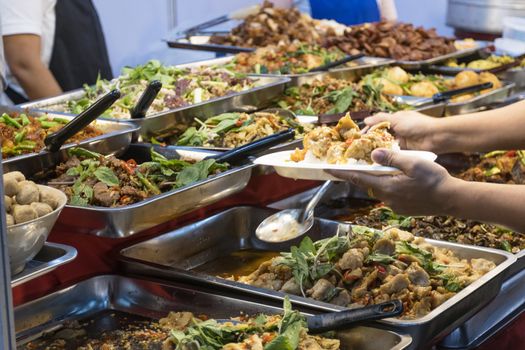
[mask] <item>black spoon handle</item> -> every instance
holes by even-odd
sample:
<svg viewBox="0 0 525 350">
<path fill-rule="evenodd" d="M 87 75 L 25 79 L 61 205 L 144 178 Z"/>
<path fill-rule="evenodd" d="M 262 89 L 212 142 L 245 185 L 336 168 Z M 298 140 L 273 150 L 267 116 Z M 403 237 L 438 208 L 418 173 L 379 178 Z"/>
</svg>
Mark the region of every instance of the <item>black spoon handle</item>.
<svg viewBox="0 0 525 350">
<path fill-rule="evenodd" d="M 130 112 L 132 119 L 140 119 L 145 117 L 148 110 L 153 102 L 157 96 L 162 87 L 162 83 L 157 80 L 153 80 L 155 81 L 150 82 L 133 108 Z"/>
<path fill-rule="evenodd" d="M 233 163 L 266 150 L 269 148 L 294 138 L 295 132 L 292 128 L 287 130 L 268 136 L 247 144 L 215 156 L 211 156 L 206 158 L 213 158 L 218 162 L 222 162 Z"/>
<path fill-rule="evenodd" d="M 434 94 L 432 97 L 433 103 L 437 103 L 446 101 L 455 96 L 464 94 L 477 92 L 483 90 L 492 88 L 493 86 L 492 82 L 485 82 L 485 83 L 473 85 L 471 86 L 460 88 Z"/>
<path fill-rule="evenodd" d="M 367 321 L 377 320 L 400 315 L 403 311 L 403 306 L 401 300 L 394 300 L 388 302 L 338 312 L 334 312 L 307 317 L 308 328 L 310 333 L 321 333 L 329 331 L 337 330 L 351 326 Z"/>
<path fill-rule="evenodd" d="M 120 91 L 116 89 L 104 95 L 76 117 L 73 119 L 62 128 L 56 132 L 46 137 L 44 141 L 47 150 L 51 152 L 55 152 L 59 150 L 62 145 L 70 138 L 76 134 L 88 125 L 110 107 L 120 96 Z"/>
<path fill-rule="evenodd" d="M 346 57 L 339 60 L 334 61 L 327 64 L 322 65 L 309 70 L 309 72 L 319 72 L 326 71 L 330 69 L 357 59 L 364 57 L 364 53 L 358 53 L 360 54 L 346 56 Z"/>
</svg>

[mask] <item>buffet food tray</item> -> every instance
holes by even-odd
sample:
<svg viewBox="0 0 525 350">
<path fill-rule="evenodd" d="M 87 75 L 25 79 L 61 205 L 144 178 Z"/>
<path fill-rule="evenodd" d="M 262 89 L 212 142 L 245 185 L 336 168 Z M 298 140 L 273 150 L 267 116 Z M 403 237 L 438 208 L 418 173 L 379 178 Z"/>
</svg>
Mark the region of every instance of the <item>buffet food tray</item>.
<svg viewBox="0 0 525 350">
<path fill-rule="evenodd" d="M 254 315 L 261 313 L 274 314 L 283 312 L 281 307 L 263 304 L 254 300 L 237 299 L 234 295 L 222 295 L 212 291 L 187 285 L 108 275 L 92 278 L 24 305 L 15 308 L 15 328 L 19 347 L 28 342 L 40 338 L 46 333 L 57 331 L 64 327 L 64 323 L 78 321 L 86 325 L 87 337 L 96 339 L 103 332 L 108 332 L 119 329 L 114 319 L 119 317 L 119 313 L 125 313 L 128 318 L 143 318 L 156 320 L 166 316 L 171 311 L 189 311 L 199 315 L 203 314 L 218 319 L 225 319 L 243 314 Z M 399 350 L 406 349 L 411 341 L 410 337 L 381 329 L 369 327 L 357 327 L 336 333 L 341 342 L 343 350 L 367 350 L 384 349 Z M 100 317 L 104 313 L 110 317 Z"/>
<path fill-rule="evenodd" d="M 50 153 L 44 150 L 38 153 L 32 153 L 9 158 L 2 160 L 3 169 L 5 173 L 13 171 L 20 171 L 27 175 L 35 173 L 43 168 L 47 168 L 57 163 L 57 160 L 67 155 L 67 149 L 74 147 L 82 147 L 99 153 L 108 154 L 119 154 L 125 151 L 129 146 L 132 140 L 133 133 L 137 131 L 138 127 L 130 123 L 121 121 L 97 120 L 95 125 L 107 133 L 97 137 L 85 140 L 72 144 L 72 143 L 62 146 L 59 152 Z M 30 111 L 31 116 L 38 116 L 47 115 L 51 117 L 57 117 L 65 119 L 73 119 L 73 116 L 54 113 L 44 113 Z M 25 109 L 16 108 L 0 107 L 0 114 L 4 112 L 11 112 L 26 113 Z"/>
<path fill-rule="evenodd" d="M 123 238 L 169 221 L 183 214 L 218 201 L 242 190 L 247 185 L 250 178 L 253 166 L 251 163 L 247 162 L 201 181 L 151 197 L 139 202 L 129 205 L 111 208 L 92 206 L 78 206 L 66 205 L 59 219 L 59 224 L 80 233 L 90 234 L 110 238 Z M 183 157 L 198 160 L 217 153 L 208 151 L 179 147 L 156 147 L 156 150 L 170 159 Z M 150 144 L 132 144 L 122 159 L 134 159 L 139 163 L 150 160 Z"/>
<path fill-rule="evenodd" d="M 35 257 L 31 261 L 27 263 L 24 269 L 21 273 L 12 276 L 11 281 L 11 286 L 15 287 L 28 281 L 50 272 L 58 267 L 71 261 L 77 257 L 77 250 L 73 247 L 61 244 L 46 242 L 43 247 Z"/>
<path fill-rule="evenodd" d="M 207 51 L 219 53 L 227 53 L 234 54 L 244 52 L 251 52 L 255 50 L 254 48 L 248 48 L 236 46 L 214 44 L 209 42 L 211 35 L 191 35 L 189 36 L 183 36 L 172 38 L 166 40 L 167 45 L 171 48 L 175 48 L 191 50 L 202 51 Z"/>
<path fill-rule="evenodd" d="M 336 68 L 323 72 L 312 72 L 292 74 L 254 74 L 250 73 L 249 76 L 256 77 L 264 77 L 273 78 L 286 77 L 290 79 L 289 85 L 296 86 L 310 82 L 315 79 L 319 79 L 327 75 L 328 75 L 334 78 L 349 79 L 356 79 L 371 72 L 372 70 L 393 64 L 395 61 L 391 59 L 365 56 L 356 61 L 360 64 L 356 66 Z M 228 64 L 236 57 L 234 56 L 227 56 L 229 57 L 224 57 L 200 61 L 179 65 L 180 68 L 194 68 L 202 66 L 212 66 Z M 355 74 L 345 73 L 349 71 L 355 71 Z"/>
<path fill-rule="evenodd" d="M 494 299 L 465 323 L 453 331 L 439 343 L 438 349 L 471 349 L 475 348 L 504 328 L 521 314 L 525 308 L 525 271 L 521 271 L 503 283 L 500 291 Z"/>
<path fill-rule="evenodd" d="M 256 77 L 257 81 L 257 86 L 251 89 L 212 99 L 195 104 L 157 113 L 142 119 L 126 119 L 124 120 L 135 124 L 141 127 L 139 133 L 146 139 L 155 134 L 172 128 L 177 125 L 178 120 L 185 119 L 193 121 L 195 116 L 208 117 L 228 111 L 237 110 L 255 110 L 269 104 L 273 99 L 283 93 L 285 85 L 290 80 L 285 77 Z M 41 111 L 49 111 L 50 107 L 83 97 L 85 93 L 83 90 L 75 90 L 68 93 L 55 97 L 28 103 L 20 106 L 33 109 Z M 114 121 L 122 121 L 122 119 L 107 119 Z"/>
<path fill-rule="evenodd" d="M 295 239 L 288 243 L 268 244 L 257 239 L 255 235 L 255 229 L 262 220 L 274 212 L 273 210 L 248 207 L 236 207 L 206 219 L 125 249 L 121 253 L 124 266 L 128 272 L 168 279 L 174 279 L 238 292 L 271 300 L 282 300 L 286 294 L 223 279 L 217 275 L 245 274 L 254 270 L 258 266 L 257 256 L 269 250 L 276 251 L 288 251 L 290 246 L 299 244 L 300 239 Z M 408 333 L 412 336 L 414 348 L 428 346 L 441 338 L 470 318 L 497 294 L 505 277 L 505 272 L 516 259 L 513 255 L 492 249 L 475 247 L 433 240 L 427 240 L 430 244 L 451 250 L 463 258 L 483 258 L 493 261 L 497 267 L 461 291 L 425 316 L 414 320 L 388 319 L 380 321 L 381 326 L 396 331 Z M 314 240 L 329 237 L 339 233 L 350 232 L 350 225 L 324 220 L 317 219 L 308 235 Z M 337 311 L 345 308 L 297 296 L 290 296 L 292 303 L 320 311 Z M 233 257 L 229 254 L 242 254 L 242 250 L 252 252 L 243 258 Z M 251 262 L 257 264 L 246 272 L 246 266 Z"/>
</svg>

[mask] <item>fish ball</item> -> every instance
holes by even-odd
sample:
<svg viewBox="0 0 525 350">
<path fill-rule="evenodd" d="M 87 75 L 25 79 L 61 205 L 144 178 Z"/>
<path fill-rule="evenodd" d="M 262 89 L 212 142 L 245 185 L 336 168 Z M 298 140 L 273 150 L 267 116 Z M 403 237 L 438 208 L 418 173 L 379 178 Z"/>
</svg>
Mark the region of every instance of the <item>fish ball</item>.
<svg viewBox="0 0 525 350">
<path fill-rule="evenodd" d="M 12 215 L 10 214 L 6 214 L 6 224 L 7 226 L 11 226 L 15 224 L 15 221 Z"/>
<path fill-rule="evenodd" d="M 10 197 L 14 196 L 19 192 L 20 188 L 19 183 L 13 178 L 9 178 L 5 179 L 4 177 L 4 194 Z"/>
<path fill-rule="evenodd" d="M 13 216 L 16 224 L 18 224 L 30 221 L 37 218 L 38 216 L 36 211 L 29 205 L 15 205 L 13 208 Z"/>
<path fill-rule="evenodd" d="M 13 179 L 18 182 L 25 181 L 26 179 L 24 175 L 20 172 L 18 171 L 15 171 L 4 174 L 3 177 L 4 181 L 6 181 L 6 179 Z"/>
<path fill-rule="evenodd" d="M 50 213 L 53 211 L 52 207 L 48 204 L 39 202 L 35 202 L 30 205 L 37 213 L 38 217 L 41 217 Z"/>
<path fill-rule="evenodd" d="M 11 197 L 4 195 L 4 199 L 5 209 L 7 213 L 10 213 L 12 209 L 13 201 L 11 198 Z"/>
<path fill-rule="evenodd" d="M 38 202 L 40 197 L 40 193 L 38 187 L 34 182 L 30 181 L 23 181 L 19 183 L 20 187 L 15 199 L 18 204 L 23 205 L 28 205 L 34 202 Z"/>
</svg>

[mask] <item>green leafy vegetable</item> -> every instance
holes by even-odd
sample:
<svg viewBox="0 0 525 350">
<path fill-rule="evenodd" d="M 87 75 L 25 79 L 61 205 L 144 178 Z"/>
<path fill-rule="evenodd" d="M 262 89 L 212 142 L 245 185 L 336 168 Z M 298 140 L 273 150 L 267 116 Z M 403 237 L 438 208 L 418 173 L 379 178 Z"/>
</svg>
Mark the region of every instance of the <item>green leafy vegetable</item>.
<svg viewBox="0 0 525 350">
<path fill-rule="evenodd" d="M 101 182 L 105 184 L 110 187 L 119 186 L 120 184 L 119 180 L 118 178 L 110 168 L 101 166 L 97 168 L 94 173 L 95 177 Z"/>
</svg>

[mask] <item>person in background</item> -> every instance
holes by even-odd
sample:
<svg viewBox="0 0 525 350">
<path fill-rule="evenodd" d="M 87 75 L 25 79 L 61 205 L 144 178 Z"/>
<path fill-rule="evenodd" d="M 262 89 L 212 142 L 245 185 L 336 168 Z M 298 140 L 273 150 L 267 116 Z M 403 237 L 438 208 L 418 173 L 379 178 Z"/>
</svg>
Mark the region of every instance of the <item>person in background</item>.
<svg viewBox="0 0 525 350">
<path fill-rule="evenodd" d="M 13 103 L 17 104 L 36 99 L 58 95 L 63 91 L 81 87 L 83 83 L 94 84 L 99 73 L 104 78 L 112 78 L 109 61 L 99 20 L 94 7 L 90 0 L 0 0 L 1 27 L 8 70 L 6 94 Z"/>
<path fill-rule="evenodd" d="M 393 21 L 397 20 L 397 11 L 395 5 L 394 0 L 309 0 L 312 17 L 318 19 L 330 19 L 346 25 L 354 25 L 369 22 L 376 22 L 382 20 Z M 291 7 L 295 1 L 292 0 L 271 0 L 277 7 Z"/>
<path fill-rule="evenodd" d="M 3 45 L 3 41 L 1 39 L 0 41 L 0 95 L 6 86 L 5 81 L 5 62 Z M 0 20 L 0 39 L 1 37 L 1 21 L 1 17 Z"/>
<path fill-rule="evenodd" d="M 446 169 L 436 163 L 408 156 L 385 149 L 377 149 L 372 154 L 372 159 L 379 164 L 399 168 L 403 174 L 388 176 L 377 176 L 347 171 L 328 171 L 333 175 L 368 190 L 396 212 L 405 215 L 447 215 L 503 225 L 518 232 L 525 233 L 525 185 L 519 185 L 486 183 L 465 181 L 451 176 Z M 370 126 L 385 121 L 390 122 L 391 128 L 399 140 L 401 148 L 431 151 L 439 154 L 458 152 L 486 152 L 496 150 L 508 150 L 525 149 L 525 139 L 523 131 L 525 127 L 525 100 L 506 107 L 489 111 L 444 118 L 433 118 L 411 111 L 400 112 L 392 114 L 381 113 L 365 119 L 365 123 Z"/>
</svg>

